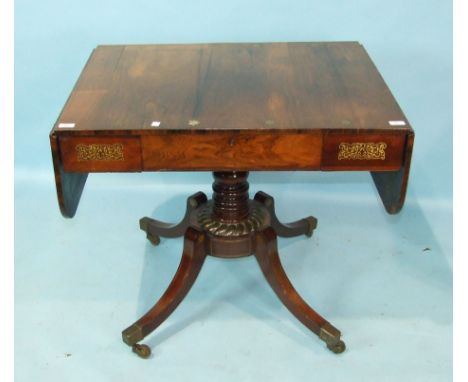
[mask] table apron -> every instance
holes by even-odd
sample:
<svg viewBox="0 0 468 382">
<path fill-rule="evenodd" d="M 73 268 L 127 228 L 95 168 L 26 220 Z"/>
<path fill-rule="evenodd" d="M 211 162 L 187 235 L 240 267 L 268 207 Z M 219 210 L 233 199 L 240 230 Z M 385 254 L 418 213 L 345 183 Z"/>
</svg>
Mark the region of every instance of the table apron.
<svg viewBox="0 0 468 382">
<path fill-rule="evenodd" d="M 152 171 L 218 171 L 235 170 L 239 171 L 270 170 L 381 171 L 397 171 L 402 167 L 406 140 L 406 134 L 340 134 L 332 132 L 315 131 L 310 133 L 250 133 L 246 132 L 206 133 L 201 134 L 185 133 L 150 135 L 146 134 L 126 136 L 126 135 L 63 136 L 59 138 L 60 151 L 64 170 L 70 172 L 129 172 Z"/>
</svg>

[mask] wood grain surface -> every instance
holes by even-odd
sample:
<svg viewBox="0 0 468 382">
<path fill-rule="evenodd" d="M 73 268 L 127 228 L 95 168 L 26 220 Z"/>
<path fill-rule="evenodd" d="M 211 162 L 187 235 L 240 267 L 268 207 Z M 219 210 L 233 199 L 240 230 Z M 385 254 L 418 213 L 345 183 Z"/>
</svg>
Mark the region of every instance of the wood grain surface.
<svg viewBox="0 0 468 382">
<path fill-rule="evenodd" d="M 73 217 L 75 214 L 88 176 L 88 172 L 68 172 L 64 170 L 59 151 L 57 135 L 51 134 L 50 140 L 52 155 L 57 196 L 59 207 L 61 212 L 64 217 Z"/>
<path fill-rule="evenodd" d="M 143 162 L 144 170 L 148 171 L 161 170 L 207 170 L 211 171 L 222 170 L 277 170 L 293 168 L 315 170 L 320 169 L 321 155 L 321 134 L 317 132 L 308 134 L 290 134 L 266 133 L 260 134 L 241 133 L 205 134 L 174 134 L 143 136 L 142 140 Z"/>
<path fill-rule="evenodd" d="M 290 43 L 193 44 L 189 45 L 130 45 L 98 46 L 92 53 L 52 130 L 54 165 L 62 175 L 57 178 L 59 183 L 70 173 L 146 171 L 220 171 L 289 170 L 372 171 L 374 180 L 388 211 L 397 211 L 403 203 L 407 185 L 414 132 L 383 79 L 361 44 L 357 42 L 297 42 Z M 94 149 L 94 160 L 83 159 L 83 152 L 90 155 Z M 58 196 L 62 199 L 79 200 L 76 196 Z M 112 150 L 117 150 L 120 156 L 112 157 Z M 343 147 L 351 148 L 343 156 Z M 63 189 L 58 183 L 57 190 L 61 194 Z M 381 152 L 374 156 L 377 146 Z M 354 149 L 356 155 L 348 155 Z"/>
<path fill-rule="evenodd" d="M 152 121 L 160 121 L 159 130 L 213 130 L 306 129 L 396 129 L 387 122 L 394 120 L 407 121 L 382 78 L 362 46 L 356 42 L 331 42 L 325 43 L 220 44 L 99 46 L 95 49 L 56 123 L 75 123 L 75 130 L 153 130 Z M 196 126 L 188 124 L 193 120 L 199 122 Z"/>
</svg>

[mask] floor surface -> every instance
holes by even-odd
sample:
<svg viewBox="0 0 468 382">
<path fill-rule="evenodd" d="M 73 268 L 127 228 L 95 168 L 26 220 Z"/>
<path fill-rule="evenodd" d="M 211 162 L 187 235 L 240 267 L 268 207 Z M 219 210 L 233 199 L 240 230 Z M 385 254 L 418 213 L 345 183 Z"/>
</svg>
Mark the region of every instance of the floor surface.
<svg viewBox="0 0 468 382">
<path fill-rule="evenodd" d="M 312 238 L 279 239 L 279 248 L 282 262 L 291 280 L 306 301 L 342 331 L 348 349 L 341 355 L 333 354 L 288 312 L 270 289 L 253 257 L 234 260 L 208 258 L 194 287 L 173 315 L 145 341 L 154 350 L 150 360 L 139 359 L 121 340 L 121 331 L 142 315 L 163 293 L 178 266 L 182 248 L 182 239 L 163 239 L 158 247 L 151 246 L 138 226 L 138 219 L 144 215 L 175 222 L 182 218 L 186 196 L 200 190 L 210 194 L 211 173 L 201 173 L 190 177 L 190 182 L 184 185 L 185 174 L 90 174 L 76 217 L 66 220 L 59 214 L 52 175 L 32 177 L 18 172 L 16 178 L 15 267 L 15 372 L 17 381 L 122 381 L 151 379 L 162 381 L 296 381 L 311 380 L 336 381 L 449 381 L 452 373 L 452 214 L 450 205 L 417 202 L 413 197 L 399 215 L 387 216 L 368 173 L 251 173 L 251 195 L 260 189 L 274 196 L 280 220 L 289 221 L 311 215 L 317 216 L 319 224 Z"/>
</svg>

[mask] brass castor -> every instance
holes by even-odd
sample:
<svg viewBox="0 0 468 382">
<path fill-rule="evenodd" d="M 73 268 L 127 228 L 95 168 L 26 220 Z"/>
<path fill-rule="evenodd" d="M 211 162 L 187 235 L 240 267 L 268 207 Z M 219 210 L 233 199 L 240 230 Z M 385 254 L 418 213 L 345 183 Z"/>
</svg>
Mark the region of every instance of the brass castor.
<svg viewBox="0 0 468 382">
<path fill-rule="evenodd" d="M 345 343 L 341 340 L 339 341 L 333 345 L 331 345 L 327 344 L 328 349 L 334 353 L 337 354 L 339 354 L 345 351 L 346 347 Z"/>
<path fill-rule="evenodd" d="M 157 246 L 160 242 L 160 237 L 156 235 L 153 235 L 148 233 L 147 236 L 147 238 L 153 246 Z"/>
<path fill-rule="evenodd" d="M 140 358 L 146 359 L 150 357 L 151 353 L 151 349 L 147 345 L 143 344 L 134 344 L 132 347 L 132 351 L 137 354 Z"/>
</svg>

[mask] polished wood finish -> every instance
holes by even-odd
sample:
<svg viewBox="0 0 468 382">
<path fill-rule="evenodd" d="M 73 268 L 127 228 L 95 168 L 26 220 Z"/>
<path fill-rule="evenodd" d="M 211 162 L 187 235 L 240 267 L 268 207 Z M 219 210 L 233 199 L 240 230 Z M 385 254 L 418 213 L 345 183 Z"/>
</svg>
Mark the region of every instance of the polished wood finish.
<svg viewBox="0 0 468 382">
<path fill-rule="evenodd" d="M 370 171 L 387 212 L 396 214 L 404 205 L 415 133 L 364 48 L 358 42 L 318 42 L 314 43 L 281 43 L 99 46 L 93 52 L 50 134 L 50 138 L 59 205 L 64 216 L 73 217 L 89 172 L 192 171 L 214 171 L 213 197 L 210 201 L 202 192 L 188 198 L 185 216 L 179 224 L 169 224 L 147 217 L 140 219 L 140 226 L 152 244 L 158 245 L 161 237 L 184 237 L 184 248 L 180 265 L 170 285 L 159 301 L 142 317 L 122 332 L 123 339 L 141 357 L 149 357 L 151 350 L 138 342 L 158 327 L 176 308 L 192 287 L 207 255 L 231 259 L 254 254 L 268 282 L 285 306 L 336 354 L 346 350 L 340 332 L 310 307 L 294 288 L 282 267 L 277 247 L 277 237 L 311 236 L 317 225 L 317 219 L 311 216 L 284 225 L 276 216 L 273 197 L 261 192 L 249 199 L 247 173 L 254 170 Z"/>
<path fill-rule="evenodd" d="M 403 165 L 399 170 L 390 172 L 371 172 L 371 174 L 380 196 L 386 209 L 389 214 L 396 214 L 403 208 L 408 184 L 414 138 L 414 134 L 408 133 L 405 148 L 403 160 Z"/>
<path fill-rule="evenodd" d="M 293 237 L 303 235 L 305 235 L 311 238 L 313 230 L 317 227 L 317 219 L 311 216 L 294 222 L 286 223 L 281 223 L 277 217 L 275 210 L 274 199 L 266 193 L 260 191 L 255 194 L 254 200 L 260 202 L 267 210 L 270 217 L 270 225 L 279 237 Z"/>
<path fill-rule="evenodd" d="M 341 338 L 341 332 L 334 327 L 326 320 L 306 303 L 296 290 L 287 276 L 279 257 L 275 230 L 271 226 L 263 231 L 257 233 L 255 256 L 266 279 L 280 300 L 297 319 L 309 329 L 327 343 L 327 347 L 335 353 L 342 353 L 345 349 L 345 345 Z"/>
<path fill-rule="evenodd" d="M 248 195 L 249 185 L 247 181 L 248 172 L 215 172 L 214 175 L 215 180 L 212 187 L 213 189 L 213 213 L 214 217 L 227 222 L 234 221 L 240 221 L 246 218 L 249 214 L 249 193 Z"/>
<path fill-rule="evenodd" d="M 312 129 L 338 129 L 352 131 L 375 129 L 395 130 L 387 124 L 389 120 L 404 120 L 408 125 L 401 132 L 407 131 L 409 124 L 365 50 L 358 42 L 305 42 L 301 43 L 279 43 L 99 46 L 93 52 L 57 122 L 76 123 L 73 133 L 115 130 L 154 134 L 154 131 L 193 130 L 216 133 L 220 130 L 243 130 L 308 131 Z M 156 120 L 162 122 L 157 130 L 150 125 Z M 198 120 L 197 126 L 188 125 L 190 120 Z"/>
<path fill-rule="evenodd" d="M 86 172 L 68 172 L 64 170 L 58 146 L 58 137 L 55 135 L 51 135 L 50 140 L 52 155 L 55 181 L 59 206 L 63 216 L 72 218 L 75 215 L 79 202 L 82 193 L 87 179 L 88 173 Z"/>
<path fill-rule="evenodd" d="M 308 306 L 292 285 L 283 268 L 278 253 L 276 235 L 273 229 L 269 228 L 261 232 L 257 233 L 257 242 L 255 256 L 266 279 L 278 297 L 289 310 L 307 327 L 316 334 L 319 335 L 320 329 L 327 321 L 315 311 Z"/>
<path fill-rule="evenodd" d="M 268 131 L 254 132 L 232 131 L 234 132 L 204 133 L 195 132 L 190 134 L 145 135 L 141 137 L 143 150 L 142 154 L 144 171 L 171 170 L 203 170 L 210 171 L 217 170 L 221 171 L 232 170 L 289 170 L 293 168 L 307 170 L 320 170 L 322 138 L 319 132 L 307 134 L 300 134 L 280 133 Z"/>
<path fill-rule="evenodd" d="M 62 176 L 56 177 L 59 200 L 69 199 L 79 203 L 80 187 L 63 187 L 60 183 L 67 173 L 148 171 L 232 171 L 278 170 L 372 171 L 374 180 L 388 212 L 396 213 L 404 202 L 410 161 L 413 132 L 409 123 L 363 47 L 356 42 L 282 43 L 163 45 L 129 45 L 99 46 L 94 50 L 51 132 L 51 139 L 57 147 L 53 150 L 55 173 L 62 171 Z M 340 144 L 384 142 L 386 146 L 384 158 L 339 159 Z M 91 143 L 103 147 L 111 142 L 122 146 L 124 159 L 80 160 L 76 146 Z M 70 216 L 70 211 L 61 204 L 63 216 Z M 71 128 L 61 128 L 62 124 L 73 124 Z"/>
<path fill-rule="evenodd" d="M 159 244 L 161 237 L 171 238 L 183 236 L 190 224 L 193 211 L 200 205 L 207 202 L 207 196 L 201 192 L 197 192 L 197 193 L 188 198 L 187 201 L 186 211 L 183 219 L 177 224 L 170 224 L 147 217 L 140 219 L 140 228 L 147 233 L 147 238 L 155 245 Z"/>
<path fill-rule="evenodd" d="M 247 172 L 215 172 L 214 176 L 213 191 L 213 200 L 208 201 L 204 194 L 198 193 L 188 199 L 185 217 L 179 224 L 171 225 L 147 217 L 140 220 L 140 228 L 145 231 L 150 242 L 155 245 L 159 244 L 159 236 L 171 237 L 182 236 L 185 232 L 183 256 L 180 265 L 170 285 L 159 301 L 142 317 L 122 332 L 123 341 L 132 347 L 134 351 L 142 357 L 148 358 L 150 350 L 148 346 L 137 343 L 155 330 L 176 308 L 189 291 L 200 271 L 206 255 L 228 258 L 242 257 L 254 254 L 269 284 L 288 309 L 308 328 L 327 344 L 328 349 L 338 354 L 345 350 L 340 331 L 334 327 L 307 304 L 297 292 L 288 278 L 281 264 L 277 247 L 277 235 L 289 237 L 304 235 L 311 236 L 317 224 L 315 217 L 309 217 L 288 225 L 280 223 L 274 211 L 274 199 L 260 190 L 255 196 L 253 201 L 248 198 Z M 210 220 L 200 219 L 208 208 Z"/>
<path fill-rule="evenodd" d="M 174 277 L 169 286 L 158 302 L 142 317 L 132 325 L 123 331 L 122 335 L 124 342 L 130 345 L 134 345 L 154 330 L 174 311 L 190 290 L 196 279 L 200 271 L 206 257 L 205 245 L 204 240 L 205 237 L 203 233 L 189 227 L 185 232 L 184 247 L 181 261 Z"/>
</svg>

